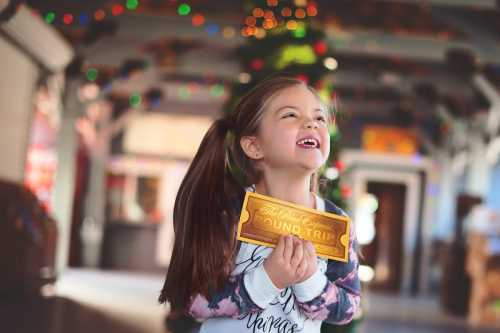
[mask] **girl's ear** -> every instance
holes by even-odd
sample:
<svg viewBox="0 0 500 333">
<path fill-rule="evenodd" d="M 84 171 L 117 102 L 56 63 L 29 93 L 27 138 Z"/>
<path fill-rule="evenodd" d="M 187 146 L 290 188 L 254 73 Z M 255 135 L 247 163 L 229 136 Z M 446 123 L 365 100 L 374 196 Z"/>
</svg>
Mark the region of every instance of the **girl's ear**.
<svg viewBox="0 0 500 333">
<path fill-rule="evenodd" d="M 253 136 L 243 136 L 240 140 L 240 144 L 243 151 L 247 156 L 248 157 L 252 159 L 259 159 L 263 157 L 263 154 L 257 141 L 257 137 Z"/>
</svg>

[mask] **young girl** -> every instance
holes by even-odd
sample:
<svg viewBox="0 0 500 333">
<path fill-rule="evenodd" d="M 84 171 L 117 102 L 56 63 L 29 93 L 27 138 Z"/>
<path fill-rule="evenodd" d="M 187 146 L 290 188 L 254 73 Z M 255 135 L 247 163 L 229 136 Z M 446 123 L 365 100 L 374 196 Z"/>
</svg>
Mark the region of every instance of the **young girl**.
<svg viewBox="0 0 500 333">
<path fill-rule="evenodd" d="M 171 307 L 170 318 L 188 314 L 201 322 L 201 332 L 287 332 L 319 333 L 322 321 L 337 324 L 347 323 L 351 320 L 360 303 L 360 285 L 357 272 L 358 262 L 353 243 L 355 238 L 351 227 L 349 250 L 349 262 L 345 263 L 318 258 L 311 243 L 290 235 L 281 237 L 275 249 L 236 241 L 236 231 L 245 191 L 252 191 L 314 209 L 344 214 L 339 208 L 317 195 L 317 171 L 325 162 L 329 154 L 328 112 L 315 91 L 301 80 L 288 77 L 277 77 L 264 81 L 242 98 L 232 113 L 214 123 L 204 137 L 179 189 L 174 206 L 174 221 L 175 239 L 173 253 L 163 289 L 159 298 L 160 303 L 168 301 Z M 236 165 L 237 170 L 231 170 L 230 165 Z"/>
</svg>

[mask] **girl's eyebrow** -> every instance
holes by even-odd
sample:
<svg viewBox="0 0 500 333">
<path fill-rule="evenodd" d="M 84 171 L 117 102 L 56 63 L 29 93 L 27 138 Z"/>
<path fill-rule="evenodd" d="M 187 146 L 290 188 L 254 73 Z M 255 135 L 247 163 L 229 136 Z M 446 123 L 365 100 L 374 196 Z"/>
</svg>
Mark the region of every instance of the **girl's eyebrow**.
<svg viewBox="0 0 500 333">
<path fill-rule="evenodd" d="M 282 110 L 288 108 L 290 108 L 298 111 L 301 109 L 297 107 L 292 105 L 287 105 L 279 107 L 276 111 L 275 109 L 275 113 L 277 113 Z M 318 108 L 314 109 L 315 112 L 319 112 L 326 113 L 322 108 Z"/>
</svg>

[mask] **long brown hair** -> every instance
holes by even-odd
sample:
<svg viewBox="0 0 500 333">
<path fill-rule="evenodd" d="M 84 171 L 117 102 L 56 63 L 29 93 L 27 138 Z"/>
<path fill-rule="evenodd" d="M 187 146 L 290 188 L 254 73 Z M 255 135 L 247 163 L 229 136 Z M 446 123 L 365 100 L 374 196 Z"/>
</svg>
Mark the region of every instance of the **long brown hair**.
<svg viewBox="0 0 500 333">
<path fill-rule="evenodd" d="M 285 76 L 278 76 L 263 81 L 240 99 L 233 112 L 214 122 L 205 135 L 193 160 L 189 167 L 176 196 L 173 215 L 175 239 L 171 260 L 159 300 L 160 304 L 169 301 L 172 315 L 184 313 L 193 295 L 201 294 L 208 298 L 212 292 L 221 290 L 233 268 L 236 251 L 236 224 L 238 216 L 231 212 L 231 200 L 236 197 L 242 197 L 247 186 L 258 183 L 261 173 L 243 151 L 240 145 L 240 139 L 244 136 L 251 136 L 256 134 L 265 109 L 271 99 L 283 89 L 296 85 L 305 85 L 317 96 L 316 92 L 299 79 Z M 311 184 L 311 190 L 317 192 L 317 175 L 313 174 Z M 235 167 L 240 173 L 241 178 L 235 175 Z"/>
</svg>

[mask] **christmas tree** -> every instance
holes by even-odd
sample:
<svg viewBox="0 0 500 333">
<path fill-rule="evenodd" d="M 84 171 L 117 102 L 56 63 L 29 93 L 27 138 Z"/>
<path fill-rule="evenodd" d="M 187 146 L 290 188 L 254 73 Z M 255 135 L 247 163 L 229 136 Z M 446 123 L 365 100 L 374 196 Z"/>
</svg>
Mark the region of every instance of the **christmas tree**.
<svg viewBox="0 0 500 333">
<path fill-rule="evenodd" d="M 314 17 L 318 14 L 318 8 L 316 2 L 304 0 L 254 0 L 245 2 L 245 10 L 248 15 L 241 30 L 242 36 L 246 37 L 245 43 L 236 50 L 236 57 L 240 60 L 242 71 L 239 76 L 239 80 L 233 84 L 230 97 L 225 107 L 225 112 L 231 112 L 240 97 L 265 78 L 281 73 L 298 77 L 317 90 L 324 103 L 329 106 L 334 119 L 338 120 L 341 115 L 335 105 L 336 96 L 332 78 L 332 71 L 336 69 L 337 63 L 333 55 L 333 51 L 325 41 L 325 35 L 319 22 L 315 21 Z M 329 125 L 330 141 L 330 154 L 327 161 L 319 173 L 320 193 L 322 197 L 330 200 L 340 207 L 345 207 L 345 198 L 347 190 L 341 190 L 339 174 L 343 168 L 343 164 L 338 159 L 341 146 L 341 136 L 337 128 L 336 121 Z M 324 323 L 322 327 L 322 332 L 354 332 L 356 325 L 356 320 L 350 324 L 342 326 L 336 326 Z"/>
<path fill-rule="evenodd" d="M 315 2 L 303 0 L 288 0 L 284 1 L 270 0 L 254 0 L 246 2 L 246 11 L 251 14 L 246 17 L 241 33 L 246 38 L 246 42 L 236 50 L 236 57 L 240 60 L 242 71 L 239 76 L 239 80 L 231 86 L 231 95 L 225 107 L 225 112 L 231 112 L 240 97 L 262 80 L 270 76 L 281 73 L 298 77 L 316 89 L 324 103 L 330 107 L 332 116 L 337 120 L 342 116 L 335 106 L 335 92 L 332 80 L 332 72 L 337 66 L 332 50 L 325 41 L 325 36 L 319 24 L 313 20 L 319 11 Z M 345 207 L 345 197 L 348 191 L 342 190 L 339 181 L 339 175 L 344 165 L 338 160 L 341 143 L 341 135 L 337 129 L 337 125 L 334 121 L 329 127 L 331 148 L 329 157 L 326 164 L 320 171 L 320 191 L 323 197 L 330 200 L 341 207 Z"/>
</svg>

